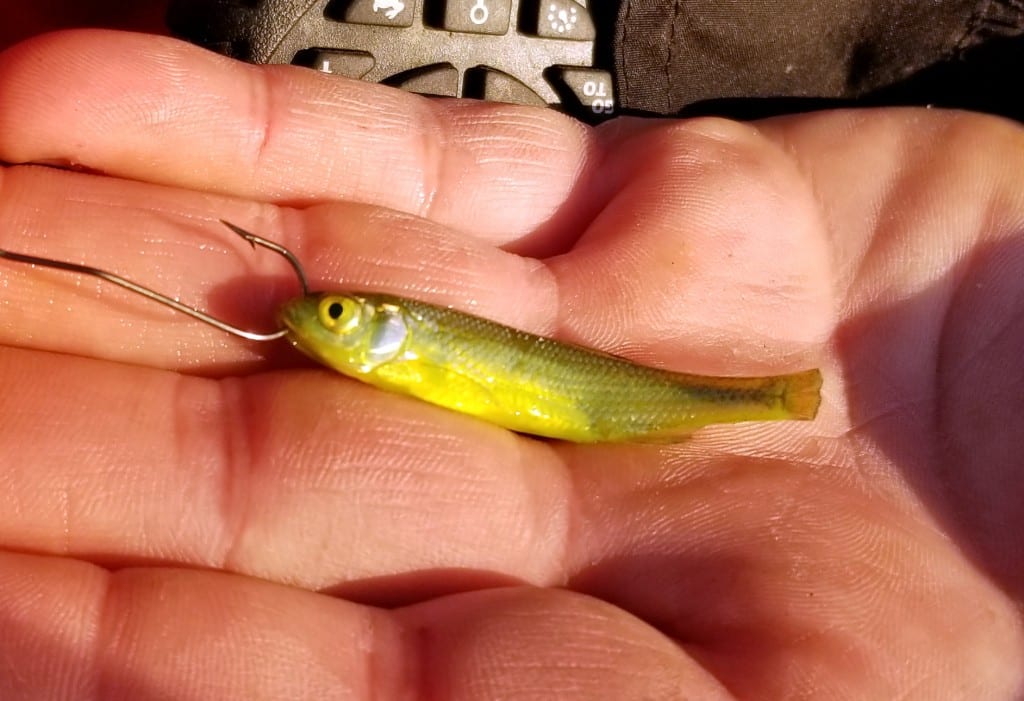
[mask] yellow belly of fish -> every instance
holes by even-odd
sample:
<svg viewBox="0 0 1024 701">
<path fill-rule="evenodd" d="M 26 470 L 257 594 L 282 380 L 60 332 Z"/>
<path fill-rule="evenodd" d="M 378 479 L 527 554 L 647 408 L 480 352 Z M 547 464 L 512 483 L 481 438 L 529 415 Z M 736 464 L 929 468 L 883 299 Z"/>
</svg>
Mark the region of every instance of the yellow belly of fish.
<svg viewBox="0 0 1024 701">
<path fill-rule="evenodd" d="M 361 378 L 375 386 L 416 397 L 431 403 L 485 420 L 513 431 L 580 442 L 596 441 L 591 425 L 591 417 L 576 405 L 572 398 L 553 392 L 551 387 L 524 380 L 511 382 L 487 373 L 467 373 L 421 361 L 407 361 L 384 364 Z"/>
</svg>

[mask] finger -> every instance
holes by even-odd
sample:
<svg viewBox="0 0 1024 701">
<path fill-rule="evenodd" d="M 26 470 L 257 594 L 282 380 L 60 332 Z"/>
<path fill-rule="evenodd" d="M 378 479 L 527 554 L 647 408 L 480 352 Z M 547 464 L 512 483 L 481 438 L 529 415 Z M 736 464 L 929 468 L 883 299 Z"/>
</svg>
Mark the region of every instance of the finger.
<svg viewBox="0 0 1024 701">
<path fill-rule="evenodd" d="M 574 202 L 562 216 L 583 216 L 594 207 L 590 192 L 573 193 L 588 152 L 588 132 L 581 125 L 552 111 L 458 101 L 436 101 L 386 87 L 329 76 L 296 67 L 256 67 L 236 62 L 169 38 L 98 31 L 81 31 L 45 36 L 25 43 L 0 56 L 0 160 L 17 163 L 42 161 L 68 163 L 132 179 L 291 204 L 307 204 L 328 200 L 354 200 L 425 216 L 499 244 L 516 240 L 552 218 L 573 195 Z"/>
<path fill-rule="evenodd" d="M 573 251 L 540 262 L 499 251 L 431 223 L 389 211 L 335 204 L 310 209 L 300 216 L 266 209 L 256 222 L 253 209 L 188 193 L 107 179 L 15 169 L 8 172 L 4 198 L 11 221 L 32 221 L 25 233 L 47 236 L 35 253 L 82 261 L 75 249 L 91 251 L 89 263 L 122 272 L 151 269 L 160 275 L 138 280 L 247 326 L 260 327 L 293 282 L 267 288 L 258 283 L 259 274 L 280 278 L 280 260 L 240 252 L 241 243 L 217 256 L 195 244 L 196 231 L 168 226 L 176 210 L 189 219 L 227 217 L 294 248 L 321 286 L 378 289 L 451 306 L 534 332 L 550 334 L 676 369 L 713 374 L 745 374 L 800 369 L 820 362 L 819 349 L 834 319 L 828 252 L 813 199 L 783 152 L 748 128 L 721 122 L 695 122 L 676 127 L 648 126 L 625 137 L 610 160 L 627 184 Z M 149 301 L 114 307 L 106 300 L 125 297 L 121 290 L 109 290 L 98 300 L 71 299 L 68 288 L 52 286 L 60 275 L 7 267 L 13 279 L 7 297 L 24 300 L 12 308 L 7 342 L 159 366 L 212 368 L 238 360 L 242 347 L 158 307 L 141 316 L 154 326 L 124 350 L 104 347 L 124 332 L 125 317 Z M 58 297 L 73 308 L 60 326 L 48 322 L 49 309 L 39 311 L 38 300 Z M 116 246 L 111 242 L 136 239 L 141 231 L 152 244 L 144 248 Z M 635 153 L 651 154 L 642 169 L 627 165 Z M 44 206 L 55 195 L 67 199 L 62 209 Z M 258 281 L 238 283 L 246 273 Z M 773 217 L 761 216 L 770 205 Z"/>
<path fill-rule="evenodd" d="M 377 577 L 376 600 L 391 596 L 389 577 L 415 571 L 425 572 L 423 589 L 458 590 L 496 580 L 546 583 L 562 580 L 561 558 L 569 535 L 569 482 L 558 460 L 545 445 L 425 404 L 379 391 L 338 376 L 292 372 L 218 381 L 53 354 L 0 348 L 0 416 L 0 453 L 5 467 L 0 492 L 0 548 L 88 557 L 115 565 L 150 561 L 225 569 L 311 588 L 333 587 Z"/>
<path fill-rule="evenodd" d="M 565 699 L 642 698 L 677 698 L 681 692 L 708 699 L 728 698 L 719 684 L 662 635 L 610 606 L 568 593 L 539 590 L 504 590 L 454 597 L 392 613 L 349 604 L 325 596 L 219 573 L 150 569 L 123 570 L 112 574 L 76 561 L 0 553 L 0 618 L 6 634 L 0 639 L 0 694 L 4 699 L 155 698 L 228 701 L 291 698 L 350 699 L 449 698 L 546 698 L 553 688 Z"/>
<path fill-rule="evenodd" d="M 505 252 L 425 220 L 388 210 L 348 204 L 322 205 L 300 213 L 177 189 L 36 167 L 17 167 L 0 171 L 0 220 L 10 223 L 0 235 L 0 248 L 103 268 L 205 311 L 240 328 L 256 331 L 274 330 L 276 306 L 299 292 L 296 279 L 285 263 L 263 249 L 255 251 L 216 220 L 222 217 L 289 246 L 304 264 L 315 289 L 374 289 L 464 308 L 526 329 L 551 332 L 556 314 L 555 282 L 540 262 Z M 296 364 L 287 344 L 256 344 L 236 338 L 97 279 L 0 260 L 3 312 L 0 316 L 0 343 L 207 374 L 237 373 L 260 366 Z"/>
<path fill-rule="evenodd" d="M 0 694 L 4 699 L 161 698 L 190 699 L 361 698 L 395 698 L 414 686 L 413 667 L 402 664 L 414 648 L 406 643 L 402 631 L 387 614 L 307 592 L 215 573 L 166 570 L 125 570 L 112 574 L 92 565 L 65 559 L 0 554 L 0 586 L 5 591 L 0 612 L 5 632 L 0 645 L 6 663 L 0 670 Z"/>
<path fill-rule="evenodd" d="M 563 699 L 665 699 L 694 698 L 725 701 L 734 698 L 721 683 L 699 666 L 678 644 L 626 613 L 597 600 L 563 591 L 521 588 L 459 594 L 398 611 L 398 618 L 407 626 L 429 632 L 426 664 L 444 669 L 443 685 L 434 689 L 438 697 L 461 699 L 507 698 L 548 699 L 554 694 Z"/>
</svg>

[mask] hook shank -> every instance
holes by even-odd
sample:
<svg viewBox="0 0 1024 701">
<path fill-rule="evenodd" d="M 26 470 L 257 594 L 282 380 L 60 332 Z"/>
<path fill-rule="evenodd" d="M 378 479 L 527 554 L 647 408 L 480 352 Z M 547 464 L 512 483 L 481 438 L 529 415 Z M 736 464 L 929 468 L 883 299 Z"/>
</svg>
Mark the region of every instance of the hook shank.
<svg viewBox="0 0 1024 701">
<path fill-rule="evenodd" d="M 9 251 L 0 248 L 0 258 L 18 262 L 96 277 L 129 290 L 144 297 L 180 312 L 225 332 L 248 340 L 261 342 L 277 340 L 285 336 L 289 331 L 284 328 L 268 333 L 249 331 L 229 324 L 206 313 L 153 290 L 145 287 L 114 273 L 90 266 Z M 220 221 L 254 246 L 258 245 L 278 253 L 290 263 L 300 282 L 304 294 L 308 294 L 307 280 L 302 266 L 292 252 L 280 245 L 251 233 L 226 221 Z"/>
</svg>

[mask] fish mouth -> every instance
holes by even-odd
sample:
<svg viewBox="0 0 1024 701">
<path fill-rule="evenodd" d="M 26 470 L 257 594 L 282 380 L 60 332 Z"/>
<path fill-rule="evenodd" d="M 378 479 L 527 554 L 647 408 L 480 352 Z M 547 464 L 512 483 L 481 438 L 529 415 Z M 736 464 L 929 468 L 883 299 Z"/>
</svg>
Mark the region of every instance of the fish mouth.
<svg viewBox="0 0 1024 701">
<path fill-rule="evenodd" d="M 315 319 L 320 294 L 316 294 L 292 299 L 284 303 L 278 310 L 278 321 L 291 331 L 299 331 L 311 319 Z"/>
<path fill-rule="evenodd" d="M 311 342 L 311 326 L 317 323 L 318 296 L 311 295 L 288 301 L 280 307 L 277 315 L 279 323 L 287 332 L 285 337 L 292 345 L 305 354 L 315 359 L 319 359 L 320 355 L 316 350 L 317 343 Z"/>
</svg>

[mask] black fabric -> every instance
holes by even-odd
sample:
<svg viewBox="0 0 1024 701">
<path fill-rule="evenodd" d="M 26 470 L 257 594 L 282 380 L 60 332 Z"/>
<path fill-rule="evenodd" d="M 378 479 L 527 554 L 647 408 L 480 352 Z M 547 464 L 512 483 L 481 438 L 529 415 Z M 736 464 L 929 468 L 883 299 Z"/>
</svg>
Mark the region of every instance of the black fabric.
<svg viewBox="0 0 1024 701">
<path fill-rule="evenodd" d="M 741 116 L 759 116 L 852 101 L 856 104 L 931 104 L 978 109 L 1022 118 L 1021 96 L 1024 73 L 1024 0 L 620 0 L 614 27 L 614 61 L 620 105 L 627 110 L 669 115 L 708 112 Z M 590 3 L 595 12 L 611 13 L 610 6 Z"/>
</svg>

